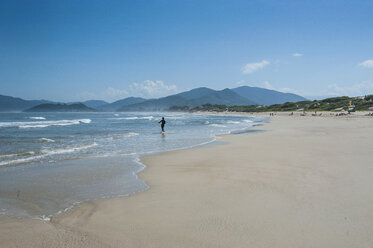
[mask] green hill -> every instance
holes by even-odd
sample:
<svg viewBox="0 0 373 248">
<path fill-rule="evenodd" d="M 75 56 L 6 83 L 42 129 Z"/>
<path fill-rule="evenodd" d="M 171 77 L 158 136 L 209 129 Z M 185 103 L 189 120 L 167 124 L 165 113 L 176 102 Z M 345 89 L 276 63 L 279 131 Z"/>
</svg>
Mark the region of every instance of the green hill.
<svg viewBox="0 0 373 248">
<path fill-rule="evenodd" d="M 41 104 L 31 108 L 24 110 L 24 112 L 93 112 L 98 111 L 85 105 L 81 103 L 76 103 L 78 104 Z"/>
<path fill-rule="evenodd" d="M 146 101 L 146 99 L 138 97 L 127 97 L 129 98 L 122 99 L 109 104 L 105 104 L 97 107 L 97 109 L 105 111 L 116 111 L 120 108 L 126 106 L 139 103 Z"/>
<path fill-rule="evenodd" d="M 0 96 L 0 111 L 21 111 L 35 106 L 40 104 L 47 103 L 51 103 L 51 101 L 41 100 L 26 100 L 19 98 L 9 96 L 1 95 Z"/>
<path fill-rule="evenodd" d="M 213 111 L 250 112 L 259 112 L 292 111 L 349 111 L 368 111 L 370 107 L 373 107 L 373 95 L 370 95 L 362 97 L 349 97 L 345 96 L 339 97 L 329 98 L 321 100 L 307 101 L 292 102 L 288 102 L 281 104 L 276 104 L 268 106 L 257 105 L 245 106 L 237 106 L 217 105 L 205 104 L 205 105 L 192 108 L 185 106 L 180 107 L 176 106 L 171 107 L 170 110 L 177 111 Z"/>
<path fill-rule="evenodd" d="M 82 103 L 88 107 L 93 108 L 97 108 L 104 105 L 108 104 L 108 102 L 101 100 L 90 100 L 82 102 Z"/>
<path fill-rule="evenodd" d="M 170 96 L 156 99 L 147 100 L 143 102 L 122 107 L 117 110 L 120 111 L 162 111 L 169 110 L 173 106 L 186 106 L 189 108 L 200 106 L 206 104 L 223 104 L 228 106 L 239 105 L 252 105 L 256 103 L 239 95 L 229 89 L 225 89 L 220 91 L 216 91 L 211 89 L 202 87 L 185 92 Z"/>
<path fill-rule="evenodd" d="M 259 105 L 265 105 L 267 106 L 275 104 L 281 104 L 287 102 L 291 102 L 306 101 L 307 99 L 301 96 L 295 94 L 289 93 L 285 93 L 273 90 L 266 89 L 264 88 L 244 86 L 240 86 L 242 87 L 235 88 L 231 90 L 242 96 L 255 102 Z"/>
<path fill-rule="evenodd" d="M 124 106 L 118 109 L 118 111 L 161 111 L 168 110 L 170 106 L 181 106 L 188 105 L 189 101 L 184 98 L 180 96 L 174 95 L 166 97 L 165 97 L 158 99 L 153 99 L 145 101 L 141 103 Z"/>
</svg>

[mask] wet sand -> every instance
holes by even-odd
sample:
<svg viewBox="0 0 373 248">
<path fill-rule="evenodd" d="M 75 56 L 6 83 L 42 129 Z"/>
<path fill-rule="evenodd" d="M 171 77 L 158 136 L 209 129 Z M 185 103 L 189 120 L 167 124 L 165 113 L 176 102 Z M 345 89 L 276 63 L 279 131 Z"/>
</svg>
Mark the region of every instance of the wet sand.
<svg viewBox="0 0 373 248">
<path fill-rule="evenodd" d="M 225 144 L 163 153 L 141 159 L 149 167 L 138 175 L 151 187 L 147 191 L 127 197 L 88 202 L 47 222 L 32 220 L 22 220 L 0 217 L 0 247 L 215 247 L 349 247 L 373 247 L 373 241 L 373 165 L 373 117 L 308 117 L 284 116 L 273 116 L 271 123 L 254 128 L 265 131 L 225 136 L 220 139 Z"/>
</svg>

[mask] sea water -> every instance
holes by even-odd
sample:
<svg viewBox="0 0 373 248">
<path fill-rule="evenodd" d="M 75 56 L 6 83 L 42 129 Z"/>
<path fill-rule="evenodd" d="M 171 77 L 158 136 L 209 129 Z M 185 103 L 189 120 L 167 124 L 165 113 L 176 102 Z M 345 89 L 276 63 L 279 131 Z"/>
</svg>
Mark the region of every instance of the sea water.
<svg viewBox="0 0 373 248">
<path fill-rule="evenodd" d="M 52 216 L 67 210 L 77 204 L 89 200 L 124 196 L 143 191 L 148 188 L 145 182 L 138 179 L 136 174 L 144 168 L 139 159 L 143 155 L 207 144 L 214 141 L 218 135 L 244 131 L 266 120 L 265 118 L 240 116 L 173 113 L 0 113 L 0 215 L 36 218 L 48 220 Z M 165 131 L 163 135 L 158 122 L 164 115 L 166 122 Z"/>
</svg>

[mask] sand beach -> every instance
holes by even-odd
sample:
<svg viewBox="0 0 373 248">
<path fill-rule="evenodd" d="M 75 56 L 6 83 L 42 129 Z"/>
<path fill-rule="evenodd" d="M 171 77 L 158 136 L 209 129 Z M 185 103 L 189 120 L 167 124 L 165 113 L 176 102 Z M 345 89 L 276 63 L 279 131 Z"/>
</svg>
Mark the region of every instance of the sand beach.
<svg viewBox="0 0 373 248">
<path fill-rule="evenodd" d="M 35 220 L 0 217 L 0 247 L 139 247 L 143 248 L 190 247 L 285 247 L 290 248 L 373 247 L 373 241 L 373 155 L 372 151 L 373 133 L 373 118 L 361 115 L 337 117 L 326 114 L 319 116 L 304 116 L 283 114 L 271 117 L 270 122 L 253 128 L 254 132 L 220 137 L 217 145 L 167 152 L 142 158 L 142 162 L 148 167 L 138 175 L 151 187 L 147 191 L 127 197 L 87 202 L 46 222 Z"/>
</svg>

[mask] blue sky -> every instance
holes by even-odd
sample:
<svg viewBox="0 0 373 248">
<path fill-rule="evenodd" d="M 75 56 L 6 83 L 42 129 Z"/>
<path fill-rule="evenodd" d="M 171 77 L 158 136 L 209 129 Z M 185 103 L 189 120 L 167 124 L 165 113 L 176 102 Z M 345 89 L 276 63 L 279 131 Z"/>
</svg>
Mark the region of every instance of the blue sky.
<svg viewBox="0 0 373 248">
<path fill-rule="evenodd" d="M 202 86 L 215 89 L 232 88 L 241 85 L 259 86 L 286 92 L 294 92 L 310 98 L 334 95 L 353 95 L 373 94 L 373 1 L 331 1 L 280 1 L 251 1 L 217 0 L 209 1 L 167 0 L 148 1 L 46 0 L 31 1 L 27 0 L 2 0 L 0 4 L 0 94 L 16 96 L 28 99 L 46 99 L 62 101 L 71 101 L 93 99 L 115 100 L 129 96 L 158 97 Z"/>
</svg>

